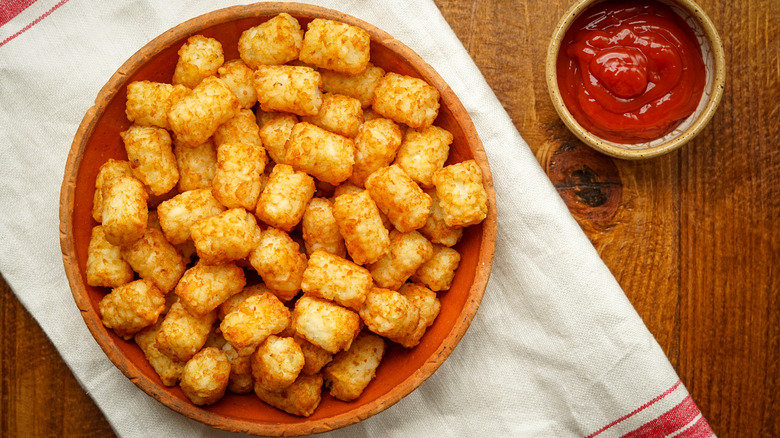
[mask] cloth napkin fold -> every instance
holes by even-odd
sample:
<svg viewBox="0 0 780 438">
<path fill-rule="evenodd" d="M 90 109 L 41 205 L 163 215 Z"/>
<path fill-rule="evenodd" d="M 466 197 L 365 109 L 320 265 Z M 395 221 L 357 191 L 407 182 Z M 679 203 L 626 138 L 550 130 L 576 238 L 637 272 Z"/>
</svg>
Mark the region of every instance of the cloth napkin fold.
<svg viewBox="0 0 780 438">
<path fill-rule="evenodd" d="M 346 12 L 384 29 L 420 54 L 449 83 L 471 115 L 486 149 L 494 180 L 499 218 L 494 268 L 482 304 L 469 330 L 447 361 L 419 389 L 385 411 L 355 425 L 324 435 L 337 437 L 390 436 L 496 436 L 571 437 L 651 436 L 706 437 L 714 435 L 659 347 L 571 215 L 480 72 L 431 0 L 321 1 L 311 2 Z M 43 328 L 87 392 L 92 396 L 120 437 L 230 436 L 173 412 L 137 388 L 114 367 L 90 335 L 72 299 L 63 268 L 58 237 L 59 189 L 70 144 L 82 117 L 105 82 L 126 59 L 154 37 L 181 22 L 207 12 L 242 2 L 197 0 L 187 1 L 9 0 L 0 9 L 0 151 L 3 167 L 0 179 L 0 270 L 18 297 Z"/>
</svg>

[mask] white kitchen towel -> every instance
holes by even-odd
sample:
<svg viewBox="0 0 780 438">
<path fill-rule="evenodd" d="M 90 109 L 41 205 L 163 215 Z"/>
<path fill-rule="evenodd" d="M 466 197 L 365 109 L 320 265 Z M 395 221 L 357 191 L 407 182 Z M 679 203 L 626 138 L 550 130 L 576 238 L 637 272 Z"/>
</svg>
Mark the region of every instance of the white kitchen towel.
<svg viewBox="0 0 780 438">
<path fill-rule="evenodd" d="M 360 423 L 327 434 L 340 437 L 477 436 L 570 437 L 652 436 L 707 437 L 713 434 L 663 353 L 592 246 L 571 215 L 472 60 L 431 0 L 320 1 L 312 2 L 345 12 L 384 29 L 417 52 L 441 74 L 465 105 L 484 144 L 492 170 L 496 194 L 498 229 L 494 267 L 482 304 L 469 330 L 447 361 L 419 389 L 385 411 Z M 230 436 L 171 411 L 138 389 L 108 360 L 89 333 L 73 301 L 63 268 L 58 235 L 59 190 L 71 141 L 84 114 L 103 85 L 122 63 L 151 39 L 179 23 L 212 10 L 242 2 L 197 0 L 186 1 L 6 0 L 0 6 L 0 217 L 0 270 L 20 300 L 40 324 L 120 437 Z"/>
</svg>

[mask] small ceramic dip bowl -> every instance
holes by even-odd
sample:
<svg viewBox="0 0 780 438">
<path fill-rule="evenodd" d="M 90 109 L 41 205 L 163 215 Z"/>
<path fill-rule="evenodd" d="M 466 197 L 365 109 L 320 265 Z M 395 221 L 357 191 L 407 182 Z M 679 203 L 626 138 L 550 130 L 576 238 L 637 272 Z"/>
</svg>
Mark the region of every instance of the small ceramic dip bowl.
<svg viewBox="0 0 780 438">
<path fill-rule="evenodd" d="M 724 51 L 721 40 L 713 24 L 700 7 L 691 0 L 655 0 L 651 2 L 668 6 L 675 13 L 691 28 L 700 48 L 704 67 L 704 84 L 700 99 L 691 114 L 684 118 L 670 131 L 655 138 L 632 140 L 628 143 L 610 140 L 594 133 L 580 123 L 566 103 L 558 66 L 559 53 L 562 46 L 566 44 L 567 33 L 577 19 L 605 2 L 601 0 L 579 0 L 572 5 L 557 25 L 548 48 L 546 60 L 546 77 L 548 89 L 553 105 L 566 126 L 584 143 L 603 153 L 617 158 L 637 160 L 656 157 L 670 152 L 679 148 L 695 137 L 706 125 L 715 113 L 723 92 L 726 72 Z M 602 117 L 604 110 L 594 111 L 592 106 L 578 110 L 588 116 Z M 622 96 L 612 96 L 618 104 L 626 101 Z M 594 81 L 595 77 L 592 69 L 588 74 L 587 80 Z"/>
</svg>

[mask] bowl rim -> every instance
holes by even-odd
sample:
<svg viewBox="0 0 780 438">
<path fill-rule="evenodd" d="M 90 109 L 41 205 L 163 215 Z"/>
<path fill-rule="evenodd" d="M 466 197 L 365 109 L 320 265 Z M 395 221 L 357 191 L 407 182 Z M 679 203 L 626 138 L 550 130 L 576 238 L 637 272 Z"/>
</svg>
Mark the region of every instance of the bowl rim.
<svg viewBox="0 0 780 438">
<path fill-rule="evenodd" d="M 414 51 L 381 29 L 353 16 L 329 8 L 293 2 L 272 2 L 233 6 L 216 10 L 190 19 L 164 32 L 146 44 L 121 65 L 100 90 L 92 106 L 87 110 L 74 136 L 66 163 L 60 196 L 60 243 L 65 271 L 73 297 L 90 332 L 113 364 L 140 389 L 174 411 L 200 422 L 220 429 L 268 436 L 294 436 L 328 431 L 354 424 L 388 408 L 413 391 L 437 370 L 458 344 L 475 316 L 486 289 L 494 258 L 497 222 L 497 215 L 492 175 L 485 151 L 472 120 L 456 95 L 439 74 Z M 132 74 L 153 56 L 188 36 L 222 23 L 249 18 L 275 15 L 285 11 L 296 17 L 323 18 L 341 21 L 365 29 L 371 36 L 372 41 L 387 47 L 425 74 L 426 78 L 440 93 L 442 102 L 446 101 L 453 115 L 461 118 L 465 140 L 483 174 L 483 183 L 488 196 L 488 213 L 483 223 L 479 251 L 482 256 L 478 260 L 473 281 L 467 292 L 467 298 L 452 328 L 423 365 L 398 385 L 378 398 L 341 414 L 316 420 L 289 424 L 263 423 L 236 417 L 225 417 L 220 414 L 202 409 L 162 391 L 158 384 L 147 377 L 130 360 L 121 360 L 125 355 L 115 346 L 90 302 L 79 268 L 73 236 L 72 212 L 74 211 L 76 178 L 88 141 L 100 118 L 100 109 L 111 101 Z"/>
<path fill-rule="evenodd" d="M 591 6 L 607 0 L 580 0 L 571 5 L 556 26 L 548 46 L 545 65 L 547 88 L 554 107 L 559 116 L 570 131 L 582 141 L 591 147 L 612 157 L 631 160 L 649 159 L 669 153 L 681 147 L 701 132 L 713 116 L 720 102 L 725 85 L 726 65 L 723 43 L 713 23 L 700 6 L 692 0 L 654 0 L 662 3 L 672 3 L 686 10 L 701 26 L 712 49 L 713 61 L 713 88 L 705 107 L 694 122 L 678 136 L 660 145 L 641 149 L 632 149 L 616 146 L 591 133 L 576 121 L 564 103 L 558 85 L 556 63 L 560 45 L 566 33 L 573 22 L 580 14 Z"/>
</svg>

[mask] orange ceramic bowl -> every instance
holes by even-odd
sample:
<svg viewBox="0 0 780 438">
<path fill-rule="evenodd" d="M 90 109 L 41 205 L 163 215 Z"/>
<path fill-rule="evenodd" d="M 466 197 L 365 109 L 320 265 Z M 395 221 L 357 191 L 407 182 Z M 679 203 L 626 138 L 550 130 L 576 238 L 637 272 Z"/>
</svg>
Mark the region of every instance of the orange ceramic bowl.
<svg viewBox="0 0 780 438">
<path fill-rule="evenodd" d="M 414 390 L 440 366 L 457 345 L 475 315 L 485 290 L 493 259 L 496 227 L 495 199 L 490 169 L 481 142 L 467 113 L 451 89 L 435 71 L 414 52 L 380 29 L 346 14 L 314 6 L 291 3 L 261 3 L 218 10 L 185 22 L 154 39 L 122 65 L 97 95 L 94 106 L 87 111 L 73 141 L 66 167 L 61 192 L 60 217 L 61 244 L 65 269 L 74 298 L 89 329 L 110 360 L 138 387 L 170 408 L 193 419 L 221 429 L 264 435 L 285 436 L 324 432 L 360 421 L 389 407 Z M 418 346 L 408 350 L 392 344 L 378 369 L 376 377 L 359 398 L 349 403 L 338 401 L 323 391 L 323 400 L 313 415 L 307 418 L 296 417 L 264 404 L 253 394 L 239 396 L 228 393 L 221 401 L 207 408 L 191 404 L 179 388 L 164 386 L 135 343 L 121 339 L 103 325 L 98 312 L 98 303 L 108 290 L 88 286 L 85 277 L 85 266 L 91 230 L 96 224 L 90 216 L 96 176 L 100 165 L 110 158 L 127 159 L 119 133 L 130 126 L 125 114 L 126 85 L 142 79 L 169 83 L 178 57 L 177 51 L 190 35 L 199 33 L 217 39 L 223 44 L 226 59 L 238 58 L 237 41 L 242 31 L 265 21 L 281 12 L 286 12 L 297 18 L 303 26 L 316 17 L 342 21 L 366 29 L 371 37 L 371 61 L 385 70 L 423 78 L 441 92 L 441 108 L 435 124 L 449 130 L 454 136 L 449 163 L 473 158 L 481 167 L 489 200 L 488 216 L 482 224 L 467 229 L 462 240 L 456 247 L 463 256 L 451 289 L 439 295 L 442 306 L 441 312 Z"/>
</svg>

